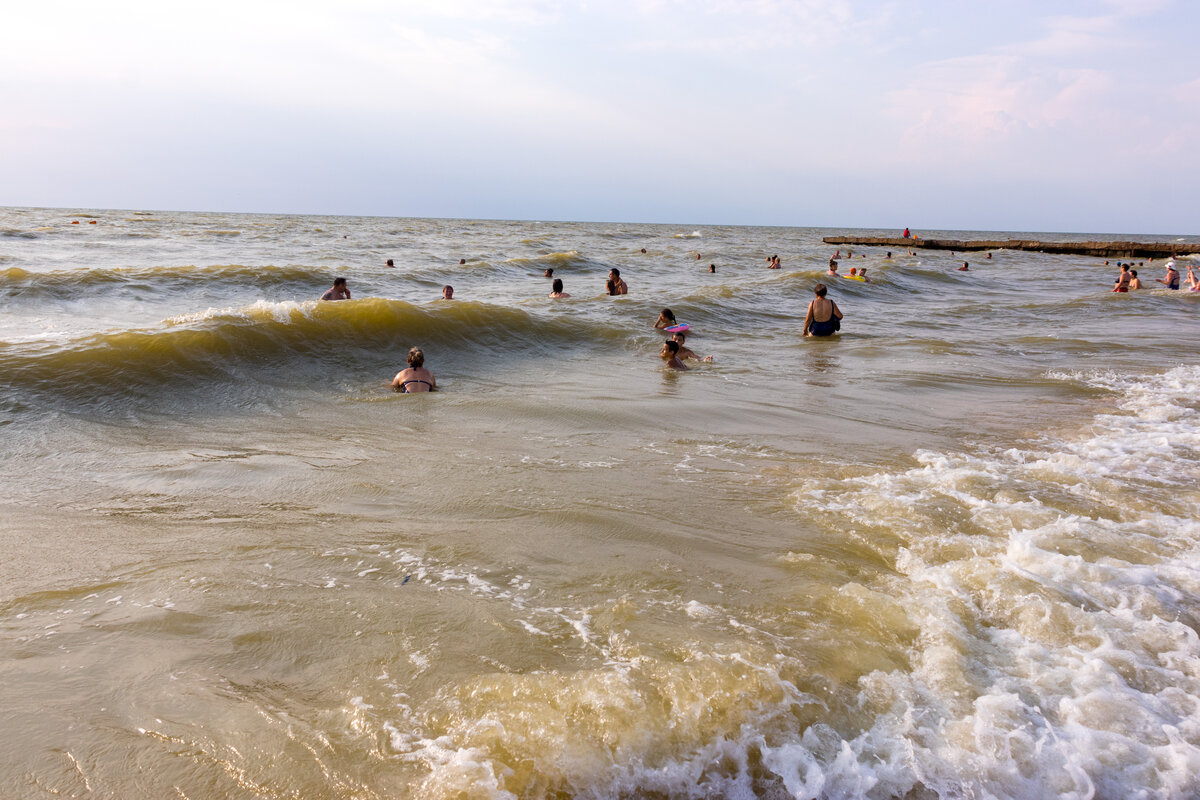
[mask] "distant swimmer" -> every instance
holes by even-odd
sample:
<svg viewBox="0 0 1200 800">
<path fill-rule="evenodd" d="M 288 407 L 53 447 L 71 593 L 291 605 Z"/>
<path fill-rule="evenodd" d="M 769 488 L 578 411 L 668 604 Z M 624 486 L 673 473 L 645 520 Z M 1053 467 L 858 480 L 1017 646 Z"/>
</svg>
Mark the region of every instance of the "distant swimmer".
<svg viewBox="0 0 1200 800">
<path fill-rule="evenodd" d="M 1195 292 L 1200 292 L 1200 282 L 1197 278 L 1192 267 L 1188 266 L 1188 282 L 1190 287 L 1190 291 Z"/>
<path fill-rule="evenodd" d="M 408 353 L 407 358 L 408 367 L 398 372 L 391 384 L 392 388 L 402 393 L 416 393 L 436 391 L 436 380 L 432 373 L 424 367 L 424 353 L 419 347 L 412 347 Z"/>
<path fill-rule="evenodd" d="M 1129 284 L 1132 277 L 1129 272 L 1129 265 L 1120 262 L 1119 266 L 1121 271 L 1112 291 L 1116 293 L 1127 293 L 1129 290 Z"/>
<path fill-rule="evenodd" d="M 444 285 L 442 292 L 442 299 L 449 300 L 453 300 L 454 288 L 450 285 Z"/>
<path fill-rule="evenodd" d="M 1129 283 L 1129 290 L 1139 290 L 1145 288 L 1138 276 L 1137 270 L 1130 270 L 1131 279 Z"/>
<path fill-rule="evenodd" d="M 715 264 L 710 264 L 709 268 L 709 272 L 711 273 L 715 273 L 716 272 L 716 268 Z"/>
<path fill-rule="evenodd" d="M 1166 267 L 1167 271 L 1165 277 L 1160 279 L 1156 279 L 1156 281 L 1165 285 L 1168 289 L 1177 290 L 1180 288 L 1180 275 L 1176 268 L 1174 260 L 1167 262 Z"/>
<path fill-rule="evenodd" d="M 959 271 L 969 271 L 969 267 L 968 262 L 964 261 L 961 266 L 956 269 Z"/>
<path fill-rule="evenodd" d="M 563 291 L 563 283 L 561 279 L 555 278 L 552 284 L 552 291 L 548 296 L 549 298 L 560 299 L 569 298 L 571 295 Z"/>
<path fill-rule="evenodd" d="M 641 248 L 640 252 L 643 254 L 646 254 L 647 252 L 648 251 L 644 248 Z"/>
<path fill-rule="evenodd" d="M 333 286 L 321 296 L 321 300 L 328 301 L 346 300 L 351 299 L 351 293 L 347 285 L 345 277 L 339 277 L 334 280 Z"/>
<path fill-rule="evenodd" d="M 885 258 L 887 259 L 891 259 L 892 257 L 892 252 L 887 250 Z"/>
<path fill-rule="evenodd" d="M 616 268 L 610 269 L 609 277 L 612 281 L 614 286 L 614 290 L 611 294 L 620 295 L 624 295 L 628 294 L 628 287 L 626 283 L 620 276 L 620 270 Z"/>
<path fill-rule="evenodd" d="M 701 358 L 693 351 L 685 345 L 686 334 L 681 331 L 673 334 L 671 339 L 679 345 L 677 354 L 680 359 L 687 358 L 699 361 L 709 362 L 713 362 L 713 356 L 709 355 Z"/>
<path fill-rule="evenodd" d="M 389 268 L 394 268 L 394 263 L 393 259 L 387 259 L 386 262 L 385 266 Z"/>
<path fill-rule="evenodd" d="M 849 276 L 852 277 L 857 277 L 858 272 L 856 267 L 852 266 L 850 269 Z"/>
<path fill-rule="evenodd" d="M 829 263 L 828 275 L 833 276 L 838 276 L 838 262 L 832 258 Z"/>
<path fill-rule="evenodd" d="M 807 309 L 804 325 L 804 337 L 817 336 L 822 337 L 829 336 L 840 329 L 840 322 L 843 317 L 842 313 L 834 301 L 826 297 L 827 287 L 819 282 L 814 288 L 815 297 L 810 303 Z"/>
<path fill-rule="evenodd" d="M 859 277 L 863 282 L 870 283 L 872 282 L 870 278 L 867 277 L 867 269 L 864 267 L 859 270 Z"/>
<path fill-rule="evenodd" d="M 768 264 L 768 269 L 781 269 L 781 264 L 778 256 L 776 255 L 767 258 Z"/>
<path fill-rule="evenodd" d="M 673 326 L 677 324 L 675 316 L 669 307 L 662 309 L 658 318 L 654 324 L 654 328 L 658 329 L 662 329 Z"/>
<path fill-rule="evenodd" d="M 675 341 L 671 340 L 666 340 L 660 353 L 660 358 L 665 361 L 668 368 L 679 370 L 688 370 L 688 367 L 680 359 L 678 355 L 680 348 L 679 344 Z"/>
<path fill-rule="evenodd" d="M 700 260 L 701 256 L 701 254 L 700 253 L 696 253 L 696 260 Z"/>
<path fill-rule="evenodd" d="M 553 278 L 553 272 L 554 272 L 553 268 L 547 268 L 544 273 L 544 277 L 549 278 Z"/>
<path fill-rule="evenodd" d="M 460 258 L 459 263 L 459 265 L 464 265 L 466 264 L 466 260 L 462 258 Z"/>
<path fill-rule="evenodd" d="M 992 254 L 991 252 L 987 252 L 985 256 L 985 259 L 989 260 L 992 258 Z"/>
</svg>

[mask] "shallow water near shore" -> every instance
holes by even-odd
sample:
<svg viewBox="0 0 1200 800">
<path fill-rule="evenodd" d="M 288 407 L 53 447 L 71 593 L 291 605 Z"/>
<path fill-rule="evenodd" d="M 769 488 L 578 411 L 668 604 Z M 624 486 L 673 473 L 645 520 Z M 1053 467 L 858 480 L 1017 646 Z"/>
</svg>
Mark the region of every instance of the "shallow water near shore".
<svg viewBox="0 0 1200 800">
<path fill-rule="evenodd" d="M 1139 266 L 1146 292 L 1110 294 L 1116 269 L 1095 258 L 1008 252 L 954 258 L 944 252 L 857 250 L 840 268 L 867 266 L 872 284 L 825 278 L 828 229 L 0 209 L 0 472 L 5 484 L 0 536 L 9 555 L 0 568 L 0 796 L 310 798 L 1193 797 L 1200 792 L 1200 369 L 1193 344 L 1200 294 L 1161 289 L 1162 262 Z M 693 327 L 688 346 L 715 359 L 683 373 L 663 371 L 654 319 L 664 306 Z M 824 279 L 846 319 L 831 340 L 802 339 L 799 330 L 814 284 Z M 386 388 L 410 346 L 421 345 L 442 392 L 404 397 Z M 316 302 L 337 275 L 348 278 L 353 301 Z M 604 297 L 605 273 L 619 267 L 631 294 Z M 547 267 L 564 280 L 570 300 L 548 301 Z M 999 238 L 995 232 L 919 232 L 926 237 Z M 1068 232 L 1011 238 L 1124 238 Z"/>
</svg>

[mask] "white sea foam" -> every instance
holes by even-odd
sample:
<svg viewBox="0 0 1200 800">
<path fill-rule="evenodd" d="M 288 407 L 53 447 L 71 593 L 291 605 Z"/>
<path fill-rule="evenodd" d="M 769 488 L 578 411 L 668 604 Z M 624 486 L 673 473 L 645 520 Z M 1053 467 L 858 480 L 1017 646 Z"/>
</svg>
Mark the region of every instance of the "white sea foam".
<svg viewBox="0 0 1200 800">
<path fill-rule="evenodd" d="M 164 324 L 174 326 L 191 324 L 218 319 L 236 319 L 249 321 L 267 319 L 283 323 L 291 322 L 296 316 L 311 317 L 318 306 L 318 301 L 269 301 L 260 299 L 247 306 L 218 308 L 212 307 L 202 311 L 174 316 L 164 320 Z"/>
</svg>

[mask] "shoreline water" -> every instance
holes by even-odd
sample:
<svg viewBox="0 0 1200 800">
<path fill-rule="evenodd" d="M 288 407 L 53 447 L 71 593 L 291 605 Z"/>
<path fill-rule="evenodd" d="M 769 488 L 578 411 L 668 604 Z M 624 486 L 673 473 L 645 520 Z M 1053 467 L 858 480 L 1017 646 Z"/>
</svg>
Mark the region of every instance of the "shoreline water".
<svg viewBox="0 0 1200 800">
<path fill-rule="evenodd" d="M 61 228 L 70 215 L 49 211 L 22 229 L 0 210 L 1 239 L 0 422 L 4 544 L 0 705 L 9 711 L 0 782 L 8 791 L 241 797 L 838 796 L 1192 796 L 1200 741 L 1195 553 L 1200 549 L 1200 372 L 1180 336 L 1200 310 L 1194 295 L 1157 289 L 1117 296 L 1093 259 L 1005 251 L 966 275 L 939 253 L 864 259 L 877 283 L 833 286 L 847 321 L 833 341 L 802 340 L 797 328 L 830 254 L 819 229 L 798 229 L 157 214 L 154 221 Z M 693 326 L 689 345 L 718 359 L 681 375 L 663 372 L 652 322 L 663 306 Z M 442 392 L 405 398 L 384 387 L 412 344 L 422 344 Z M 354 301 L 316 302 L 337 274 L 349 278 Z M 564 277 L 571 301 L 546 301 L 545 267 Z M 618 266 L 631 295 L 604 297 L 603 276 Z"/>
</svg>

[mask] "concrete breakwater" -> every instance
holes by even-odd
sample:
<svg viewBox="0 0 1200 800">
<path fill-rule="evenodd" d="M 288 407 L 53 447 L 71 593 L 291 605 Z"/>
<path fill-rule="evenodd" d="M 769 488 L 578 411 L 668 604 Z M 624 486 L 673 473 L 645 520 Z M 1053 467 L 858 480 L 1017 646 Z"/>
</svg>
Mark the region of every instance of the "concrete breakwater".
<svg viewBox="0 0 1200 800">
<path fill-rule="evenodd" d="M 967 252 L 1005 249 L 1060 254 L 1072 254 L 1108 258 L 1150 258 L 1179 256 L 1200 252 L 1200 243 L 1147 243 L 1126 241 L 1070 242 L 1048 242 L 1032 240 L 962 240 L 942 239 L 828 236 L 823 238 L 823 242 L 830 245 L 883 246 L 897 248 L 918 248 Z"/>
</svg>

